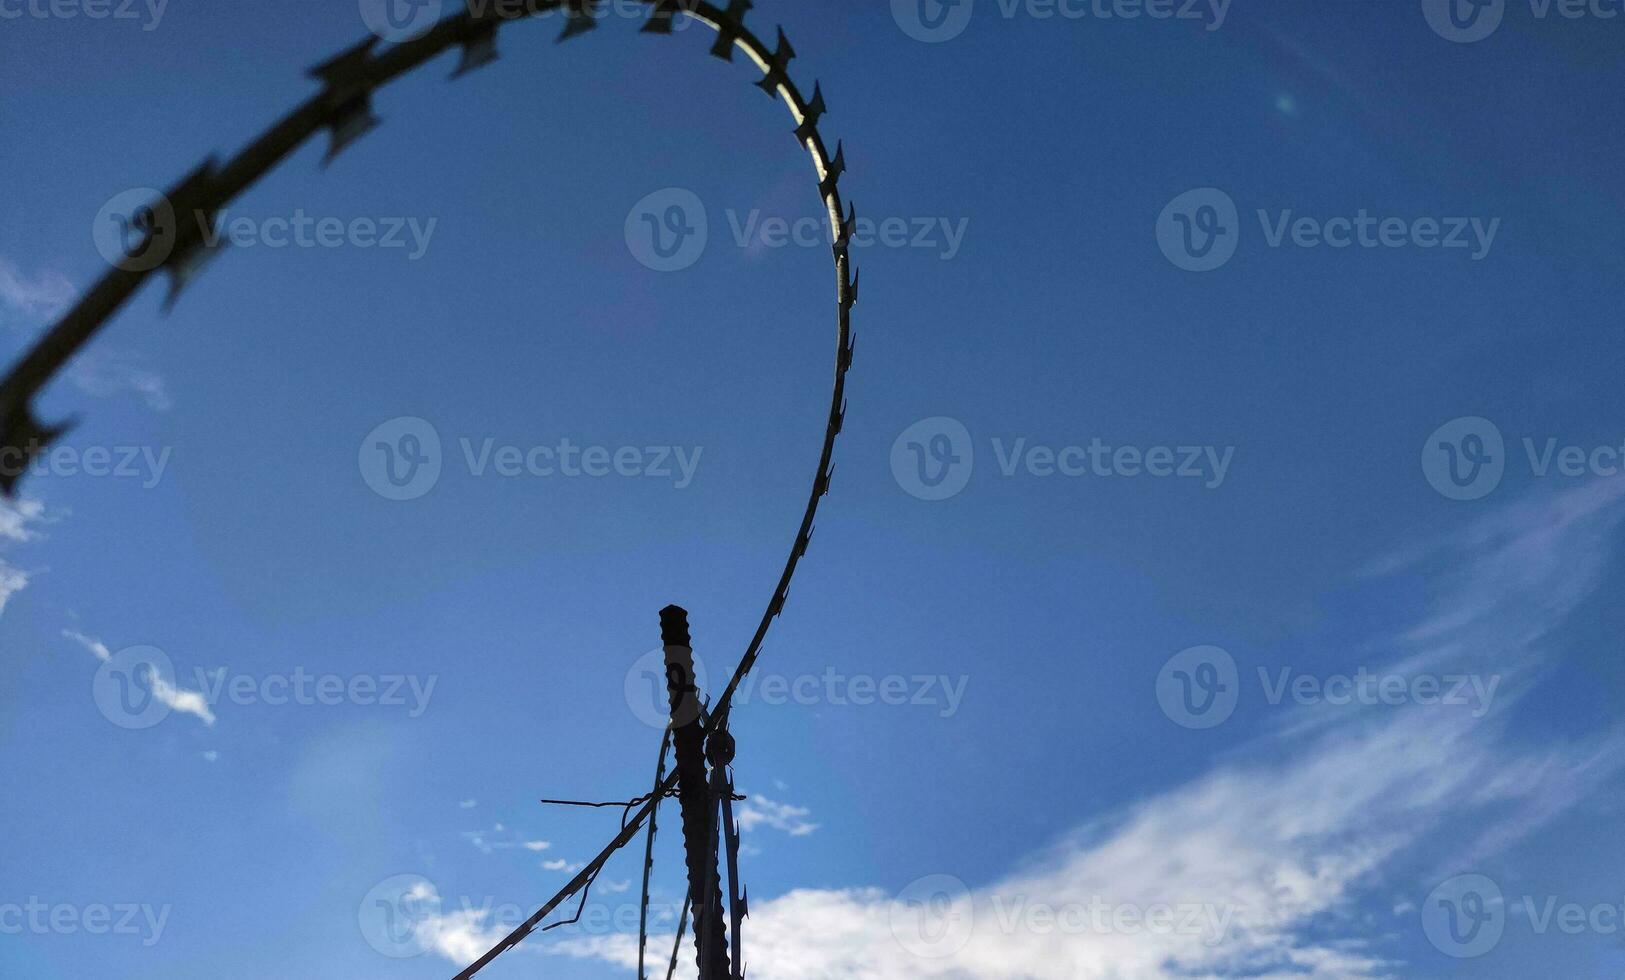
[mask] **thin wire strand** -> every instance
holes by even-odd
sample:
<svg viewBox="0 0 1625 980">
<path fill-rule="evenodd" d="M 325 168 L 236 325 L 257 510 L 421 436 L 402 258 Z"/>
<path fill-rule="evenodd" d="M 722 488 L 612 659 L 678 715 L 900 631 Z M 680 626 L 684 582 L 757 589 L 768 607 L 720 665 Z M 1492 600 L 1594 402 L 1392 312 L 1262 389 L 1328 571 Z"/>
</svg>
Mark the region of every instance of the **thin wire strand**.
<svg viewBox="0 0 1625 980">
<path fill-rule="evenodd" d="M 742 22 L 749 0 L 729 0 L 725 10 L 706 0 L 639 0 L 652 8 L 650 24 L 682 14 L 711 27 L 720 36 L 712 52 L 730 60 L 734 49 L 744 52 L 763 74 L 761 88 L 785 102 L 796 124 L 796 137 L 812 157 L 832 232 L 837 288 L 837 345 L 829 414 L 812 489 L 788 557 L 757 628 L 706 725 L 708 735 L 726 725 L 734 694 L 755 664 L 771 622 L 783 612 L 792 578 L 810 543 L 819 502 L 830 488 L 834 445 L 845 419 L 845 381 L 854 351 L 850 312 L 857 300 L 857 282 L 849 259 L 856 212 L 844 203 L 837 183 L 845 170 L 844 153 L 830 151 L 817 126 L 826 108 L 816 85 L 811 100 L 803 95 L 785 69 L 794 54 L 780 31 L 778 47 L 772 51 Z M 484 61 L 479 55 L 505 21 L 470 9 L 442 20 L 420 37 L 373 53 L 374 38 L 323 66 L 325 88 L 276 123 L 224 164 L 210 158 L 164 198 L 177 215 L 214 215 L 322 129 L 333 133 L 329 159 L 349 141 L 346 134 L 369 109 L 375 90 L 454 46 L 464 49 L 464 70 Z M 190 232 L 178 235 L 172 249 L 149 267 L 116 266 L 108 272 L 18 361 L 0 386 L 0 449 L 16 444 L 32 455 L 66 428 L 42 426 L 32 410 L 35 397 L 156 270 L 171 274 L 170 304 L 212 250 Z M 604 851 L 532 917 L 458 977 L 464 980 L 529 934 L 548 913 L 591 882 L 608 858 L 628 841 L 670 786 L 663 785 Z M 566 38 L 596 25 L 592 6 L 572 3 Z M 563 0 L 536 0 L 517 11 L 514 19 L 559 9 Z M 5 480 L 0 491 L 15 492 L 14 481 Z"/>
</svg>

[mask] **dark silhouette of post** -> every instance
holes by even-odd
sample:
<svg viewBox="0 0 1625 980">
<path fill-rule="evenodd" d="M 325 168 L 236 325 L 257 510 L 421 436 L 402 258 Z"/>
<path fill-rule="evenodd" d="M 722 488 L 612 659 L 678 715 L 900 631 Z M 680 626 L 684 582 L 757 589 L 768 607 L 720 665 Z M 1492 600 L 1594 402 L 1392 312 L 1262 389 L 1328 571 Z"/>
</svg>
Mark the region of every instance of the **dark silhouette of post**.
<svg viewBox="0 0 1625 980">
<path fill-rule="evenodd" d="M 704 725 L 697 687 L 686 610 L 672 604 L 660 612 L 678 790 L 683 827 L 690 898 L 694 912 L 698 980 L 730 980 L 730 968 L 718 865 L 715 818 L 717 801 L 712 798 L 706 763 Z"/>
</svg>

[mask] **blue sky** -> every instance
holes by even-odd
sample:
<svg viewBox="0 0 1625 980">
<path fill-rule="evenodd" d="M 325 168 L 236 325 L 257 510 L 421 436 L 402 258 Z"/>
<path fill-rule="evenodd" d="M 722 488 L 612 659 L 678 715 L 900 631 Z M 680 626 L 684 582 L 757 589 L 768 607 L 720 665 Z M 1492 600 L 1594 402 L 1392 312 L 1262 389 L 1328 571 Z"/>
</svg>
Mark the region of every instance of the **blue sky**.
<svg viewBox="0 0 1625 980">
<path fill-rule="evenodd" d="M 1617 7 L 1508 0 L 1452 22 L 1444 4 L 853 3 L 841 9 L 759 0 L 751 24 L 786 27 L 802 85 L 819 78 L 850 169 L 842 186 L 875 226 L 853 253 L 864 274 L 850 412 L 818 534 L 735 720 L 745 812 L 752 977 L 1611 977 L 1625 960 L 1619 827 L 1625 674 L 1619 665 L 1622 407 L 1618 329 L 1625 219 Z M 557 22 L 504 27 L 499 62 L 449 84 L 450 55 L 378 95 L 380 126 L 324 170 L 312 145 L 232 204 L 223 231 L 237 239 L 163 316 L 161 284 L 146 287 L 41 402 L 44 417 L 82 420 L 0 522 L 0 977 L 448 977 L 564 882 L 617 828 L 615 812 L 543 808 L 539 798 L 624 799 L 648 790 L 659 740 L 646 674 L 663 604 L 685 604 L 715 689 L 750 637 L 799 517 L 825 418 L 834 307 L 813 174 L 748 63 L 710 60 L 703 29 L 652 39 L 613 11 L 596 35 L 555 46 Z M 366 35 L 358 3 L 57 5 L 0 0 L 0 346 L 9 361 L 107 267 L 98 247 L 135 200 L 244 143 L 315 89 L 303 72 Z M 628 851 L 606 869 L 580 926 L 533 937 L 489 976 L 624 977 L 640 859 Z M 438 476 L 396 487 L 379 444 L 422 453 L 432 432 Z M 660 838 L 657 908 L 681 901 L 675 813 Z"/>
</svg>

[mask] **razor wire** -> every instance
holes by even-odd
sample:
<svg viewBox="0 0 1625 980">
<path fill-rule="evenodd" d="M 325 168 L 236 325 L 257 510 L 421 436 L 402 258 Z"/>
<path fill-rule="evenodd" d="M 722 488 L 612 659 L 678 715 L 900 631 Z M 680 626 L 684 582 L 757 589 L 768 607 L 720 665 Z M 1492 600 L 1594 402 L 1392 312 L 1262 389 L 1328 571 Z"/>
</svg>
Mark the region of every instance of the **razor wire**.
<svg viewBox="0 0 1625 980">
<path fill-rule="evenodd" d="M 32 458 L 73 426 L 73 419 L 52 426 L 38 420 L 33 400 L 153 273 L 163 270 L 169 278 L 166 312 L 224 242 L 209 243 L 203 232 L 223 208 L 321 130 L 330 133 L 324 167 L 354 141 L 380 124 L 371 107 L 374 91 L 454 47 L 462 53 L 453 80 L 496 60 L 498 31 L 507 23 L 562 9 L 566 16 L 561 42 L 598 28 L 600 0 L 532 0 L 515 11 L 500 11 L 491 3 L 441 19 L 422 35 L 379 50 L 380 37 L 371 37 L 310 70 L 324 88 L 223 163 L 211 156 L 145 210 L 137 226 L 144 236 L 35 343 L 0 384 L 0 449 L 20 452 L 25 465 L 0 475 L 0 491 L 10 498 Z M 706 0 L 636 0 L 651 8 L 642 33 L 671 35 L 676 17 L 685 16 L 717 32 L 710 54 L 729 62 L 737 48 L 763 73 L 756 86 L 785 103 L 795 123 L 794 136 L 811 155 L 830 225 L 837 284 L 837 341 L 829 411 L 813 485 L 787 559 L 757 627 L 723 693 L 709 712 L 706 737 L 726 726 L 734 694 L 759 657 L 768 629 L 784 609 L 795 572 L 810 545 L 819 503 L 829 491 L 833 473 L 833 450 L 846 416 L 845 383 L 855 352 L 850 313 L 858 299 L 859 279 L 849 259 L 857 212 L 841 195 L 839 181 L 847 169 L 842 143 L 832 153 L 818 126 L 827 109 L 819 83 L 807 97 L 787 72 L 796 52 L 780 27 L 772 49 L 743 22 L 753 0 L 728 0 L 724 8 Z M 676 773 L 662 779 L 613 841 L 535 914 L 456 979 L 464 980 L 525 938 L 555 907 L 591 883 L 609 857 L 626 844 L 676 784 Z M 195 230 L 179 219 L 182 214 L 198 214 Z"/>
</svg>

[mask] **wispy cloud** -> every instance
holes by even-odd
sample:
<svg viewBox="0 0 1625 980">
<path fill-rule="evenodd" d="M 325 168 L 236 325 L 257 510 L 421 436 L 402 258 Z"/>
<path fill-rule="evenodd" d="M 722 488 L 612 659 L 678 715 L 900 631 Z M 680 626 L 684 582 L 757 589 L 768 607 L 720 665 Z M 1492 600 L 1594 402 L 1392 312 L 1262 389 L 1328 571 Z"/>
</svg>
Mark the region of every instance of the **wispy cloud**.
<svg viewBox="0 0 1625 980">
<path fill-rule="evenodd" d="M 1600 732 L 1583 744 L 1523 744 L 1509 719 L 1518 707 L 1514 696 L 1484 718 L 1422 705 L 1321 711 L 1316 724 L 1278 723 L 1242 752 L 1190 781 L 1080 827 L 1025 868 L 976 887 L 943 887 L 945 879 L 895 895 L 877 889 L 799 890 L 754 905 L 744 939 L 753 975 L 770 980 L 862 975 L 870 980 L 1053 978 L 1065 980 L 1234 976 L 1301 979 L 1404 976 L 1408 971 L 1373 938 L 1384 930 L 1353 926 L 1397 875 L 1411 888 L 1415 860 L 1458 862 L 1497 852 L 1618 777 L 1624 747 L 1618 731 Z M 1596 593 L 1622 515 L 1625 480 L 1561 492 L 1506 508 L 1402 561 L 1443 584 L 1431 609 L 1416 625 L 1350 644 L 1384 643 L 1402 665 L 1472 662 L 1477 670 L 1515 672 L 1533 684 L 1553 634 L 1577 606 Z M 627 966 L 635 964 L 635 941 L 630 936 L 597 936 L 554 943 L 552 951 Z M 1124 928 L 1120 914 L 1143 924 L 1148 910 L 1165 907 L 1179 911 L 1168 929 Z M 1382 912 L 1415 916 L 1415 903 L 1384 893 Z"/>
<path fill-rule="evenodd" d="M 796 837 L 809 835 L 818 829 L 820 825 L 808 821 L 811 811 L 807 808 L 776 802 L 762 795 L 745 794 L 748 798 L 739 809 L 737 816 L 740 829 L 749 832 L 760 826 L 766 826 Z"/>
<path fill-rule="evenodd" d="M 7 563 L 4 559 L 0 559 L 0 614 L 3 614 L 10 599 L 30 584 L 30 577 L 27 573 Z"/>
<path fill-rule="evenodd" d="M 34 540 L 38 533 L 35 526 L 46 522 L 45 508 L 39 500 L 23 499 L 11 502 L 0 498 L 0 540 L 20 543 Z"/>
<path fill-rule="evenodd" d="M 38 536 L 37 526 L 48 522 L 43 504 L 37 500 L 23 499 L 14 502 L 0 499 L 0 544 L 14 544 L 35 541 Z M 0 557 L 0 614 L 3 614 L 10 599 L 27 587 L 32 580 L 29 573 Z"/>
<path fill-rule="evenodd" d="M 76 388 L 93 397 L 106 398 L 129 392 L 136 394 L 154 411 L 167 411 L 172 404 L 162 377 L 136 356 L 99 346 L 84 350 L 70 363 L 65 376 Z M 28 275 L 15 263 L 0 256 L 0 311 L 9 314 L 0 318 L 0 324 L 24 331 L 37 331 L 66 311 L 76 295 L 76 287 L 64 276 L 51 270 Z"/>
<path fill-rule="evenodd" d="M 89 348 L 79 355 L 69 369 L 68 378 L 78 389 L 93 397 L 108 398 L 127 392 L 134 393 L 142 399 L 150 410 L 159 412 L 168 411 L 173 405 L 162 377 L 135 357 L 103 348 Z"/>
<path fill-rule="evenodd" d="M 173 681 L 154 671 L 147 675 L 153 697 L 172 711 L 193 716 L 212 727 L 217 720 L 206 698 L 201 692 L 177 687 Z M 98 638 L 70 629 L 63 629 L 61 635 L 77 643 L 103 663 L 110 662 L 115 655 L 105 643 Z"/>
<path fill-rule="evenodd" d="M 65 310 L 75 295 L 74 285 L 65 277 L 49 271 L 30 277 L 8 260 L 0 257 L 0 303 L 28 321 L 48 320 L 55 317 Z"/>
</svg>

